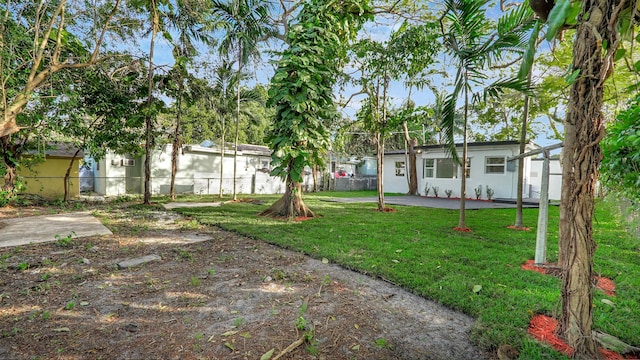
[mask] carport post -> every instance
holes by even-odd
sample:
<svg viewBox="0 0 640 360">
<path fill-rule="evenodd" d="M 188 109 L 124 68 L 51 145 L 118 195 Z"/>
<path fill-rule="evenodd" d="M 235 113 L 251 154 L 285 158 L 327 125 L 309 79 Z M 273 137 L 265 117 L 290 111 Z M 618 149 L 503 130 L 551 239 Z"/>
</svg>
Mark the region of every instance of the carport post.
<svg viewBox="0 0 640 360">
<path fill-rule="evenodd" d="M 543 153 L 544 159 L 543 164 L 539 205 L 539 212 L 537 232 L 535 256 L 535 264 L 540 265 L 546 263 L 546 257 L 548 218 L 548 211 L 549 171 L 549 151 L 545 150 Z"/>
<path fill-rule="evenodd" d="M 549 202 L 548 198 L 549 186 L 549 151 L 563 147 L 563 143 L 558 143 L 553 145 L 548 146 L 522 154 L 508 158 L 507 161 L 511 161 L 530 156 L 542 153 L 544 159 L 542 172 L 541 187 L 539 205 L 539 212 L 537 234 L 536 239 L 535 264 L 539 265 L 546 263 L 546 245 L 548 221 L 548 208 Z"/>
</svg>

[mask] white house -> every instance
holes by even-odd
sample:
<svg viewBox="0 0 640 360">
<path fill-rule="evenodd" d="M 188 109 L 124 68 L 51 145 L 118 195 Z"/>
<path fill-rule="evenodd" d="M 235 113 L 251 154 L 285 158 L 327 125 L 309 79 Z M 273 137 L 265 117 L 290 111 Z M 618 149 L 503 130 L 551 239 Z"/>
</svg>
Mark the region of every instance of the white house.
<svg viewBox="0 0 640 360">
<path fill-rule="evenodd" d="M 220 177 L 221 152 L 219 147 L 208 140 L 199 145 L 184 145 L 178 155 L 178 168 L 175 181 L 177 193 L 218 194 L 221 180 L 224 194 L 233 193 L 234 149 L 225 149 L 224 154 L 223 173 Z M 137 157 L 126 155 L 120 155 L 109 152 L 101 161 L 89 160 L 94 174 L 94 192 L 109 196 L 127 194 L 141 194 L 144 190 L 144 156 Z M 240 194 L 271 194 L 284 192 L 285 184 L 280 178 L 269 176 L 271 156 L 269 148 L 265 146 L 238 144 L 236 191 Z M 151 172 L 150 189 L 152 194 L 168 194 L 170 190 L 171 162 L 172 145 L 169 144 L 153 151 L 150 162 Z M 312 176 L 305 174 L 305 184 L 313 184 Z"/>
<path fill-rule="evenodd" d="M 506 198 L 513 199 L 517 197 L 517 161 L 506 162 L 508 158 L 519 154 L 519 141 L 495 141 L 491 142 L 468 143 L 468 151 L 466 193 L 467 198 L 475 198 L 475 188 L 481 188 L 481 199 L 487 199 L 487 187 L 494 191 L 492 198 Z M 461 169 L 448 155 L 445 147 L 441 145 L 425 145 L 417 148 L 417 161 L 418 189 L 421 195 L 425 195 L 425 190 L 429 189 L 428 196 L 434 196 L 434 188 L 438 190 L 438 196 L 446 198 L 446 190 L 451 191 L 451 197 L 460 197 L 460 183 Z M 404 150 L 386 152 L 384 158 L 383 179 L 385 192 L 391 192 L 404 193 L 408 192 L 408 177 L 407 170 L 408 156 Z M 532 158 L 524 158 L 524 197 L 539 197 L 539 192 L 531 191 L 536 185 L 533 185 Z M 540 148 L 537 144 L 528 143 L 525 152 Z M 462 144 L 457 144 L 458 155 L 462 157 Z M 538 177 L 536 184 L 538 189 L 540 182 Z"/>
</svg>

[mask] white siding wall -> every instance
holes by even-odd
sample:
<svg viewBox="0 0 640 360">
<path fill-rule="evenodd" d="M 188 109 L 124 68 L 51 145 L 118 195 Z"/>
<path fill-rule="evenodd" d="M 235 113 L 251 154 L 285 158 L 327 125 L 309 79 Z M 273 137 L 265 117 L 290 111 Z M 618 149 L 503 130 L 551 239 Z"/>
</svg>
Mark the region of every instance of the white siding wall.
<svg viewBox="0 0 640 360">
<path fill-rule="evenodd" d="M 93 161 L 94 181 L 94 191 L 99 194 L 115 195 L 114 196 L 126 194 L 125 168 L 119 165 L 112 165 L 112 160 L 119 162 L 123 156 L 108 152 L 103 160 Z"/>
<path fill-rule="evenodd" d="M 220 154 L 212 149 L 194 146 L 192 151 L 185 149 L 184 154 L 180 152 L 178 158 L 178 169 L 175 182 L 177 193 L 192 192 L 198 194 L 218 194 L 220 185 Z M 249 194 L 254 193 L 265 194 L 282 193 L 285 189 L 285 183 L 279 178 L 270 176 L 268 172 L 262 172 L 263 162 L 270 162 L 270 156 L 238 152 L 238 159 L 236 189 L 238 194 Z M 100 161 L 100 169 L 93 168 L 95 176 L 95 192 L 111 196 L 126 194 L 127 190 L 126 169 L 132 168 L 120 166 L 119 161 L 125 156 L 108 153 L 104 159 Z M 151 159 L 151 194 L 168 194 L 170 189 L 171 163 L 171 144 L 153 152 Z M 225 151 L 223 174 L 222 178 L 223 194 L 229 194 L 233 193 L 233 166 L 234 162 L 233 151 Z M 303 182 L 311 188 L 313 183 L 312 175 L 306 175 Z M 136 159 L 135 167 L 144 167 L 143 159 Z M 118 160 L 118 165 L 112 165 L 111 160 Z"/>
<path fill-rule="evenodd" d="M 178 159 L 178 169 L 176 179 L 176 187 L 189 188 L 196 194 L 218 194 L 220 185 L 220 153 L 211 151 L 206 152 L 201 150 L 185 151 L 184 156 L 180 151 Z M 269 156 L 246 154 L 239 152 L 237 157 L 236 192 L 240 194 L 248 194 L 261 191 L 267 191 L 271 189 L 271 184 L 261 184 L 258 180 L 266 180 L 264 174 L 258 170 L 262 167 L 260 161 L 269 160 Z M 171 145 L 166 145 L 161 151 L 155 153 L 152 162 L 153 194 L 168 193 L 170 184 L 171 164 Z M 225 150 L 222 182 L 223 194 L 233 194 L 234 157 L 234 150 Z M 254 175 L 256 179 L 256 189 L 253 189 Z"/>
<path fill-rule="evenodd" d="M 404 154 L 395 154 L 393 155 L 384 155 L 383 172 L 383 185 L 385 193 L 408 193 L 407 166 L 406 158 Z M 401 176 L 396 175 L 396 162 L 404 162 L 404 174 Z M 419 179 L 421 176 L 421 171 L 418 171 Z"/>
<path fill-rule="evenodd" d="M 561 174 L 562 171 L 559 160 L 553 159 L 550 162 L 550 166 L 549 173 L 550 171 L 549 184 L 549 200 L 560 200 L 561 196 L 562 177 Z M 525 191 L 528 197 L 535 198 L 540 198 L 540 193 L 542 176 L 543 160 L 541 159 L 533 159 L 531 162 L 531 180 L 530 187 L 526 188 Z"/>
<path fill-rule="evenodd" d="M 510 166 L 505 162 L 504 172 L 499 174 L 485 173 L 485 158 L 490 157 L 502 157 L 506 158 L 519 154 L 518 145 L 502 145 L 486 146 L 469 146 L 470 170 L 470 175 L 467 179 L 466 186 L 466 198 L 475 198 L 475 188 L 481 185 L 482 191 L 481 199 L 486 199 L 486 186 L 490 187 L 494 192 L 493 198 L 515 198 L 517 193 L 517 162 Z M 424 178 L 424 159 L 444 159 L 449 157 L 443 149 L 426 149 L 417 157 L 418 191 L 423 196 L 427 185 L 430 189 L 429 196 L 434 196 L 432 187 L 439 187 L 438 197 L 446 197 L 445 190 L 452 190 L 452 197 L 460 197 L 460 178 L 461 170 L 458 165 L 457 179 L 449 179 L 433 177 Z M 406 162 L 405 154 L 390 154 L 385 156 L 384 165 L 384 186 L 385 192 L 397 192 L 404 193 L 408 192 L 407 174 L 406 166 L 404 176 L 396 176 L 395 162 Z M 529 182 L 530 159 L 525 159 L 525 184 Z M 529 187 L 525 186 L 525 196 Z M 508 168 L 514 170 L 508 172 Z"/>
</svg>

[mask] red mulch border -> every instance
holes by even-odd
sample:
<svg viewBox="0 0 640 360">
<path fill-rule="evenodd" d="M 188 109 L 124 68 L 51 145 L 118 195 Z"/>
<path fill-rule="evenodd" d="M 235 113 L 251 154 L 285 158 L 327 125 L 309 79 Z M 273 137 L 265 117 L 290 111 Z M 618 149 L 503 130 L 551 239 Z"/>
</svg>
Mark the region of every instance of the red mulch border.
<svg viewBox="0 0 640 360">
<path fill-rule="evenodd" d="M 574 349 L 567 344 L 555 333 L 558 326 L 558 321 L 546 315 L 538 314 L 531 319 L 527 332 L 537 340 L 545 343 L 549 345 L 554 349 L 570 357 L 573 355 Z M 541 274 L 559 276 L 558 268 L 553 264 L 547 264 L 544 266 L 536 266 L 533 260 L 528 260 L 520 267 L 525 270 L 535 271 Z M 596 288 L 602 291 L 609 296 L 615 296 L 615 283 L 610 279 L 603 277 L 595 276 Z M 614 351 L 602 348 L 597 348 L 606 360 L 622 360 L 639 359 L 634 355 L 623 356 Z"/>
<path fill-rule="evenodd" d="M 468 233 L 472 231 L 470 228 L 466 227 L 454 227 L 453 230 L 456 231 L 461 232 Z"/>
<path fill-rule="evenodd" d="M 573 355 L 574 349 L 564 342 L 561 338 L 556 335 L 556 330 L 558 326 L 558 321 L 546 315 L 538 314 L 531 319 L 527 332 L 537 340 L 545 343 L 551 346 L 555 350 L 564 354 L 570 357 Z M 633 355 L 624 356 L 614 351 L 603 348 L 598 348 L 598 352 L 607 360 L 624 360 L 639 359 Z"/>
<path fill-rule="evenodd" d="M 530 231 L 530 228 L 528 227 L 520 227 L 512 225 L 506 227 L 509 229 L 511 229 L 519 231 Z"/>
<path fill-rule="evenodd" d="M 543 274 L 547 274 L 557 276 L 557 267 L 552 264 L 545 265 L 544 267 L 538 266 L 535 265 L 534 260 L 528 260 L 520 267 L 525 270 L 535 271 Z M 608 296 L 615 297 L 615 283 L 610 279 L 604 277 L 596 276 L 593 278 L 596 282 L 596 288 L 604 292 Z"/>
</svg>

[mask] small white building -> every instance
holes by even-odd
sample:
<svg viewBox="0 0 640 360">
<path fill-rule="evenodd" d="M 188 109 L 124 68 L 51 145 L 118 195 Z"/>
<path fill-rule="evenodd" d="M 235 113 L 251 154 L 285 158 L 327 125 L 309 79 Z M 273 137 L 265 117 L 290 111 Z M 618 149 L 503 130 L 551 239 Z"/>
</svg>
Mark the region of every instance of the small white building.
<svg viewBox="0 0 640 360">
<path fill-rule="evenodd" d="M 481 199 L 487 199 L 487 187 L 494 191 L 492 198 L 502 198 L 515 199 L 517 195 L 518 180 L 517 161 L 507 161 L 508 158 L 519 154 L 519 141 L 494 141 L 469 143 L 468 150 L 466 193 L 466 198 L 476 198 L 474 189 L 481 188 Z M 450 158 L 445 147 L 441 145 L 425 145 L 417 148 L 417 162 L 418 190 L 421 195 L 425 195 L 428 188 L 428 196 L 435 196 L 434 188 L 438 190 L 438 197 L 446 197 L 446 190 L 451 191 L 451 197 L 460 197 L 460 187 L 461 167 Z M 385 192 L 408 193 L 408 175 L 407 170 L 408 156 L 404 150 L 386 152 L 384 158 L 383 179 Z M 524 158 L 524 178 L 523 197 L 539 198 L 540 175 L 542 170 L 532 171 L 532 158 Z M 530 143 L 526 145 L 526 152 L 541 148 L 537 145 Z M 462 144 L 457 144 L 458 155 L 462 158 Z M 558 184 L 554 184 L 549 187 L 554 188 Z M 557 181 L 552 177 L 551 182 Z M 536 179 L 531 175 L 537 175 Z"/>
<path fill-rule="evenodd" d="M 224 195 L 233 193 L 234 153 L 233 148 L 224 150 L 223 175 L 220 174 L 221 149 L 211 142 L 206 141 L 199 145 L 184 145 L 178 156 L 178 168 L 175 180 L 176 193 L 218 194 L 221 181 Z M 110 196 L 129 194 L 141 194 L 144 190 L 144 156 L 121 155 L 110 152 L 104 158 L 97 161 L 92 159 L 87 162 L 91 165 L 94 175 L 94 191 L 99 194 Z M 238 194 L 272 194 L 285 192 L 285 183 L 278 177 L 270 176 L 271 150 L 265 146 L 238 144 L 236 190 Z M 152 194 L 168 194 L 170 190 L 172 144 L 168 144 L 152 152 L 150 163 L 151 172 L 150 185 Z M 313 184 L 312 176 L 305 174 L 305 185 Z"/>
</svg>

